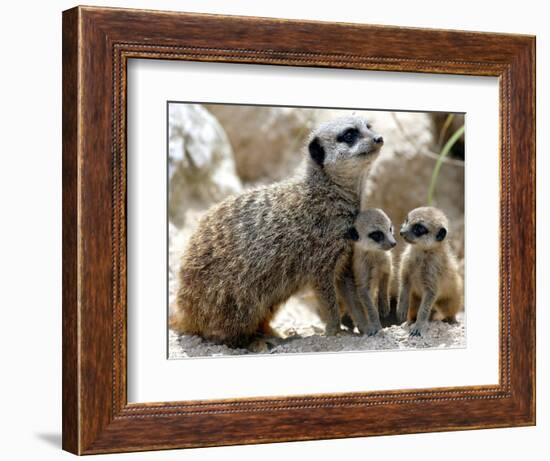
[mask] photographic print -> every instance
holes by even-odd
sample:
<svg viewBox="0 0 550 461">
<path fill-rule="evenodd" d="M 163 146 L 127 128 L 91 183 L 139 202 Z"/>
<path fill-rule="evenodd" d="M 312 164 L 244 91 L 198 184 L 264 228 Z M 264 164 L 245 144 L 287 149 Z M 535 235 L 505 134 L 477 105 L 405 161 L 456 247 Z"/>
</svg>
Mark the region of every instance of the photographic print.
<svg viewBox="0 0 550 461">
<path fill-rule="evenodd" d="M 443 348 L 466 347 L 464 299 L 464 236 L 465 116 L 461 113 L 424 112 L 221 104 L 169 101 L 167 105 L 168 263 L 168 358 L 173 359 L 237 355 Z"/>
<path fill-rule="evenodd" d="M 63 12 L 63 448 L 76 455 L 535 425 L 536 408 L 535 273 L 535 36 L 120 9 L 80 6 Z"/>
</svg>

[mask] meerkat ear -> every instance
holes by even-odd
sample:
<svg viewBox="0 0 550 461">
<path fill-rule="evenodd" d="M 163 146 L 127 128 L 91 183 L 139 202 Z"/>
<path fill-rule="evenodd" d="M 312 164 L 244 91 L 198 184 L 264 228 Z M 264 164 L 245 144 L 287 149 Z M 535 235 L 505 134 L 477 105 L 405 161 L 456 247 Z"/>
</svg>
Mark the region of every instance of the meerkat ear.
<svg viewBox="0 0 550 461">
<path fill-rule="evenodd" d="M 359 239 L 359 235 L 355 227 L 353 226 L 346 231 L 346 232 L 344 237 L 347 239 L 354 241 L 360 240 Z"/>
<path fill-rule="evenodd" d="M 439 241 L 443 241 L 445 238 L 447 234 L 447 230 L 446 229 L 442 227 L 438 232 L 436 236 L 436 240 Z"/>
<path fill-rule="evenodd" d="M 324 149 L 320 143 L 319 139 L 316 136 L 310 143 L 308 147 L 309 151 L 312 158 L 318 165 L 323 166 L 324 161 L 325 157 L 325 153 Z"/>
</svg>

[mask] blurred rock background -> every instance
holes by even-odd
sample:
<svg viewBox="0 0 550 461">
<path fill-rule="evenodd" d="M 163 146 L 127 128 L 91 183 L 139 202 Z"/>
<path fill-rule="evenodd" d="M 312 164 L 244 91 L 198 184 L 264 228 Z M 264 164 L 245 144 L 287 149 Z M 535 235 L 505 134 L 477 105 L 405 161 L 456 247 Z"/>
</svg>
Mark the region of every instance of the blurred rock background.
<svg viewBox="0 0 550 461">
<path fill-rule="evenodd" d="M 227 197 L 259 184 L 266 184 L 291 176 L 302 162 L 309 133 L 320 122 L 353 112 L 343 110 L 210 104 L 206 105 L 172 103 L 169 108 L 169 195 L 170 295 L 174 294 L 180 254 L 203 213 L 212 205 Z M 464 124 L 464 115 L 455 114 L 370 111 L 352 111 L 368 118 L 376 131 L 384 136 L 385 144 L 373 168 L 362 197 L 362 207 L 380 207 L 386 211 L 397 230 L 410 209 L 428 204 L 428 193 L 433 172 L 443 147 L 453 133 Z M 464 139 L 462 135 L 442 162 L 433 193 L 433 205 L 439 207 L 448 215 L 451 225 L 449 236 L 463 270 L 464 245 Z M 296 334 L 308 336 L 324 331 L 322 323 L 316 315 L 316 301 L 307 289 L 288 300 L 272 324 L 284 336 Z M 403 244 L 398 237 L 399 245 L 394 251 L 394 259 L 397 264 Z M 396 296 L 396 283 L 392 293 Z"/>
</svg>

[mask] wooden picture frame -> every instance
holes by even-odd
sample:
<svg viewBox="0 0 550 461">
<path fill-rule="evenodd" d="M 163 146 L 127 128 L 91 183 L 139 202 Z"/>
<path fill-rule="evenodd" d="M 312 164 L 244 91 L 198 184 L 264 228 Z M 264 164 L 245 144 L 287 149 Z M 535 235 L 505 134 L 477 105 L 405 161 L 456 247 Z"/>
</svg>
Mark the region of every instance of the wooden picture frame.
<svg viewBox="0 0 550 461">
<path fill-rule="evenodd" d="M 79 7 L 63 12 L 63 449 L 78 454 L 85 454 L 317 439 L 535 425 L 535 37 L 527 36 L 379 26 L 86 7 Z M 128 404 L 126 394 L 126 130 L 126 62 L 133 58 L 228 62 L 448 74 L 497 76 L 500 83 L 500 280 L 499 385 L 321 395 L 142 404 Z"/>
</svg>

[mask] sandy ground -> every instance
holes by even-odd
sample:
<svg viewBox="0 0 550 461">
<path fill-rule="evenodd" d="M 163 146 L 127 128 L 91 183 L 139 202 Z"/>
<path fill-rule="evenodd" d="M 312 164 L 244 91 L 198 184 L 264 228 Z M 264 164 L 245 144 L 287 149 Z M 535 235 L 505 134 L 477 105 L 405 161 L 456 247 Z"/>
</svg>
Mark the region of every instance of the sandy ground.
<svg viewBox="0 0 550 461">
<path fill-rule="evenodd" d="M 345 331 L 334 337 L 326 337 L 318 334 L 309 336 L 291 336 L 265 353 L 273 354 L 282 353 L 301 353 L 351 351 L 426 349 L 431 348 L 461 348 L 466 346 L 463 318 L 456 325 L 449 325 L 439 321 L 432 322 L 424 336 L 420 337 L 409 337 L 407 326 L 394 325 L 384 328 L 374 336 L 368 337 Z M 250 354 L 251 352 L 245 349 L 232 349 L 225 346 L 210 343 L 197 336 L 179 336 L 170 330 L 169 337 L 170 359 L 178 359 L 190 357 L 219 356 Z"/>
<path fill-rule="evenodd" d="M 272 326 L 284 339 L 263 354 L 353 351 L 425 349 L 425 348 L 460 348 L 466 346 L 464 314 L 459 314 L 457 323 L 452 325 L 439 321 L 430 322 L 428 329 L 422 337 L 409 337 L 407 324 L 395 325 L 391 318 L 383 322 L 384 328 L 374 336 L 370 337 L 344 330 L 338 336 L 324 337 L 324 325 L 312 306 L 315 301 L 305 292 L 292 297 L 280 310 L 272 322 Z M 250 354 L 248 349 L 232 349 L 222 345 L 213 344 L 197 336 L 178 335 L 169 329 L 169 359 L 178 359 L 190 357 L 220 356 Z M 188 238 L 187 233 L 178 232 L 175 228 L 170 227 L 170 257 L 169 286 L 170 302 L 172 302 L 176 287 L 176 275 L 178 257 L 176 248 Z"/>
</svg>

